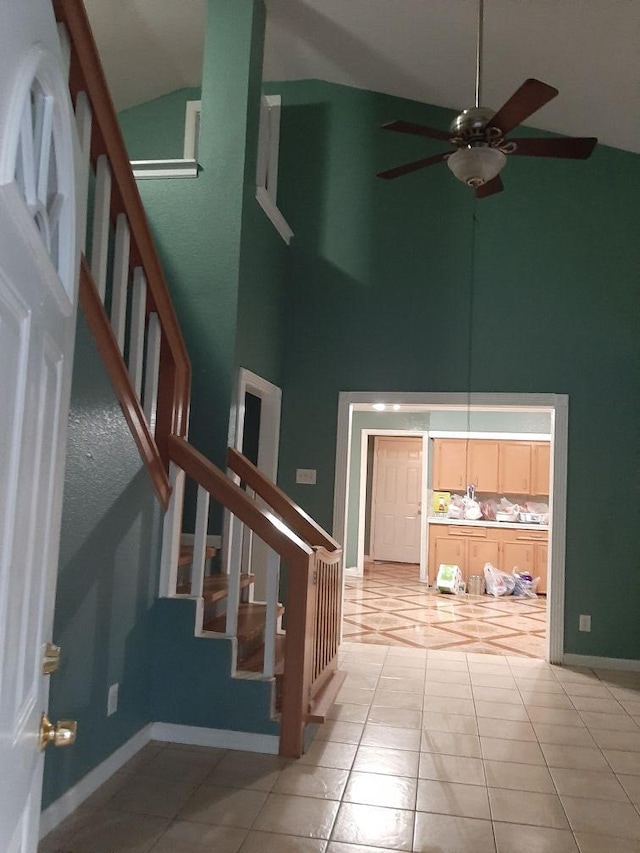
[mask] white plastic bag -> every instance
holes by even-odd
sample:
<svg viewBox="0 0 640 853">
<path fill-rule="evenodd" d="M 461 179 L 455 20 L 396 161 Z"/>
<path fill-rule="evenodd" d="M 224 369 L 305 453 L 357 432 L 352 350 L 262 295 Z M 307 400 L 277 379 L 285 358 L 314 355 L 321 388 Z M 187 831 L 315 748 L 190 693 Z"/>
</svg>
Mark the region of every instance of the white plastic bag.
<svg viewBox="0 0 640 853">
<path fill-rule="evenodd" d="M 516 584 L 516 580 L 514 576 L 501 571 L 492 566 L 490 563 L 486 563 L 483 570 L 486 586 L 487 593 L 496 597 L 508 595 L 512 594 Z"/>
</svg>

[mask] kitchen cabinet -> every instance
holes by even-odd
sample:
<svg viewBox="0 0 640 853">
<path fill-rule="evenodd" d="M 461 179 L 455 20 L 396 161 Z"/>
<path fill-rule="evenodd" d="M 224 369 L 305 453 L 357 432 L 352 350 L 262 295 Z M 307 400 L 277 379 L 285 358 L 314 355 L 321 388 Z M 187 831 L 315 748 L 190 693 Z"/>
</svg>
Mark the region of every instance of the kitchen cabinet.
<svg viewBox="0 0 640 853">
<path fill-rule="evenodd" d="M 527 573 L 533 576 L 534 572 L 534 543 L 528 542 L 507 541 L 502 544 L 502 553 L 501 570 L 509 574 L 515 570 L 519 573 Z"/>
<path fill-rule="evenodd" d="M 509 494 L 526 495 L 531 493 L 531 472 L 532 446 L 531 442 L 509 441 L 502 441 L 499 448 L 498 473 L 498 491 L 502 494 Z"/>
<path fill-rule="evenodd" d="M 548 547 L 547 543 L 536 543 L 534 551 L 534 568 L 533 577 L 540 577 L 537 592 L 547 594 L 548 568 Z"/>
<path fill-rule="evenodd" d="M 467 469 L 468 482 L 474 484 L 477 492 L 494 493 L 498 492 L 498 462 L 500 441 L 471 439 L 468 442 Z"/>
<path fill-rule="evenodd" d="M 445 535 L 434 538 L 433 549 L 430 548 L 433 554 L 433 560 L 430 560 L 429 577 L 430 584 L 435 584 L 438 568 L 442 564 L 449 564 L 458 565 L 465 575 L 466 551 L 466 541 L 463 539 L 454 539 L 450 538 Z M 433 565 L 433 574 L 431 569 Z"/>
<path fill-rule="evenodd" d="M 467 458 L 467 439 L 434 439 L 433 472 L 432 482 L 434 490 L 447 490 L 460 492 L 466 490 L 467 482 L 466 476 Z"/>
<path fill-rule="evenodd" d="M 532 446 L 531 477 L 531 494 L 536 495 L 545 496 L 549 495 L 550 489 L 550 444 L 547 442 L 534 442 Z"/>
<path fill-rule="evenodd" d="M 498 565 L 500 544 L 496 538 L 489 538 L 485 540 L 468 540 L 466 567 L 467 565 L 467 582 L 469 576 L 476 575 L 483 577 L 483 571 L 485 563 L 490 563 L 495 567 Z"/>
</svg>

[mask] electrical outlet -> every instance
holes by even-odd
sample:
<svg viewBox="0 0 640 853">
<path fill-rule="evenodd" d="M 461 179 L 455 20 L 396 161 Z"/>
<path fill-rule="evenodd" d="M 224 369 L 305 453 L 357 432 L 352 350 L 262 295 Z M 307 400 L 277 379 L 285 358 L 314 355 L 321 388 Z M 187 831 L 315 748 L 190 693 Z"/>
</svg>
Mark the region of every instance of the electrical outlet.
<svg viewBox="0 0 640 853">
<path fill-rule="evenodd" d="M 118 700 L 119 684 L 115 683 L 110 686 L 108 691 L 107 712 L 107 717 L 113 714 L 117 711 L 118 705 Z"/>
<path fill-rule="evenodd" d="M 579 631 L 584 632 L 591 632 L 591 615 L 579 615 Z"/>
<path fill-rule="evenodd" d="M 316 485 L 316 477 L 317 473 L 316 469 L 296 469 L 296 484 L 307 484 Z"/>
</svg>

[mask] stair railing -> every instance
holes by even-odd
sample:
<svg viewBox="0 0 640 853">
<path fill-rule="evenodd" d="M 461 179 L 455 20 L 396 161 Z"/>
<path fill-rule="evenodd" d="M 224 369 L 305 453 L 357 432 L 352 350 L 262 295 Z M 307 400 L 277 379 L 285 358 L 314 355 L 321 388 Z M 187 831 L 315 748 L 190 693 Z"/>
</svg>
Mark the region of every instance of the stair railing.
<svg viewBox="0 0 640 853">
<path fill-rule="evenodd" d="M 64 35 L 69 64 L 69 83 L 80 143 L 81 162 L 78 179 L 81 245 L 83 254 L 80 273 L 80 303 L 156 491 L 166 509 L 169 499 L 167 439 L 170 434 L 187 435 L 190 394 L 190 363 L 147 221 L 83 3 L 78 0 L 53 0 L 55 14 Z"/>
</svg>

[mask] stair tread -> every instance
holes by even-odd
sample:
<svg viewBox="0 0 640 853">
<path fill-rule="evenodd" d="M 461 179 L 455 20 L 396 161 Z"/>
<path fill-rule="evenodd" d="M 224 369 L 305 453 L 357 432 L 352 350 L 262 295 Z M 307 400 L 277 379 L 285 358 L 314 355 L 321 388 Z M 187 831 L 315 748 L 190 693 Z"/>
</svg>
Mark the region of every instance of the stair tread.
<svg viewBox="0 0 640 853">
<path fill-rule="evenodd" d="M 190 565 L 193 560 L 194 547 L 191 545 L 181 545 L 179 554 L 178 563 L 179 566 L 183 566 Z M 205 549 L 205 559 L 210 559 L 216 556 L 217 552 L 217 548 L 210 546 Z"/>
<path fill-rule="evenodd" d="M 262 643 L 248 656 L 237 662 L 237 668 L 243 671 L 258 672 L 262 672 L 264 667 L 264 643 Z M 276 678 L 281 677 L 284 671 L 284 660 L 285 638 L 285 634 L 277 634 L 276 639 L 275 670 Z"/>
<path fill-rule="evenodd" d="M 206 603 L 212 603 L 224 599 L 228 593 L 228 580 L 229 576 L 225 573 L 220 573 L 205 577 L 203 587 L 203 597 Z M 250 585 L 254 580 L 254 575 L 242 573 L 240 581 L 240 589 L 244 588 Z M 178 594 L 189 594 L 190 590 L 190 583 L 180 585 L 177 589 Z"/>
<path fill-rule="evenodd" d="M 264 631 L 266 619 L 266 605 L 261 603 L 240 603 L 238 611 L 237 639 L 240 644 L 256 638 Z M 221 614 L 209 620 L 203 626 L 204 630 L 224 633 L 226 626 L 226 614 Z M 282 605 L 278 605 L 278 615 L 283 614 L 284 610 Z"/>
</svg>

